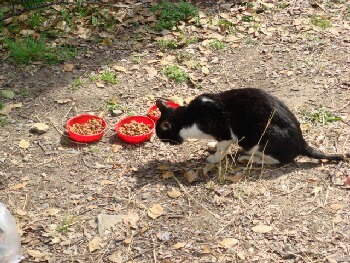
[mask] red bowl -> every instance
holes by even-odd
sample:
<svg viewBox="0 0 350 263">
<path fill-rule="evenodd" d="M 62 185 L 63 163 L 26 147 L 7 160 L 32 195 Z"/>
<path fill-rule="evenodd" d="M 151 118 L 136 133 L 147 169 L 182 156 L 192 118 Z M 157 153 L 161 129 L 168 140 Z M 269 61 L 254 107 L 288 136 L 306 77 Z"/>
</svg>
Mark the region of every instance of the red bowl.
<svg viewBox="0 0 350 263">
<path fill-rule="evenodd" d="M 145 116 L 130 116 L 120 120 L 119 122 L 115 124 L 115 130 L 119 138 L 128 143 L 132 144 L 136 144 L 149 140 L 154 132 L 155 126 L 155 124 L 153 120 Z M 151 129 L 147 134 L 134 136 L 126 135 L 119 132 L 119 128 L 125 124 L 131 123 L 132 119 L 133 120 L 139 123 L 149 124 L 151 125 Z"/>
<path fill-rule="evenodd" d="M 157 110 L 158 108 L 158 107 L 156 104 L 152 106 L 148 109 L 147 114 L 147 116 L 150 118 L 155 122 L 157 122 L 159 119 L 159 117 L 157 117 L 150 115 L 150 112 L 154 110 Z M 180 105 L 176 103 L 171 101 L 167 101 L 166 104 L 171 107 L 174 108 L 176 108 L 180 106 Z"/>
<path fill-rule="evenodd" d="M 97 116 L 88 114 L 82 114 L 72 118 L 67 121 L 66 128 L 68 132 L 69 137 L 74 140 L 79 142 L 83 142 L 86 143 L 99 141 L 103 136 L 108 126 L 105 120 Z M 95 119 L 102 120 L 102 124 L 104 128 L 105 129 L 101 132 L 96 134 L 90 135 L 84 135 L 78 134 L 70 130 L 70 128 L 73 124 L 77 123 L 82 124 L 92 119 Z"/>
</svg>

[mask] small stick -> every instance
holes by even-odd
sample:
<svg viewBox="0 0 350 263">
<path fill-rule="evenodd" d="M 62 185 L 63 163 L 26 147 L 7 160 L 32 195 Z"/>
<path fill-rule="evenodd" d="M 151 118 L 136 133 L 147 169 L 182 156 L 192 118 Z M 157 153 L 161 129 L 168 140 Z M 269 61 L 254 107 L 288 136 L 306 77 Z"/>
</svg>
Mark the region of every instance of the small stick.
<svg viewBox="0 0 350 263">
<path fill-rule="evenodd" d="M 192 200 L 200 206 L 214 217 L 218 219 L 220 219 L 220 216 L 214 213 L 207 208 L 202 204 L 195 199 L 185 188 L 178 179 L 174 176 L 173 177 L 178 184 L 181 190 Z"/>
</svg>

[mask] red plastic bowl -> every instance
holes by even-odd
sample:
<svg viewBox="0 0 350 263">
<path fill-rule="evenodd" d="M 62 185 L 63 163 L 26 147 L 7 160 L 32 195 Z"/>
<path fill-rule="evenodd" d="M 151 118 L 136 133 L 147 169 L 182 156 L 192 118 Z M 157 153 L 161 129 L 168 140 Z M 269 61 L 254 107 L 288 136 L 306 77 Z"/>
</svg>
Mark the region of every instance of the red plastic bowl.
<svg viewBox="0 0 350 263">
<path fill-rule="evenodd" d="M 150 115 L 150 112 L 159 108 L 158 107 L 156 104 L 152 106 L 148 109 L 147 114 L 147 116 L 153 120 L 155 122 L 157 122 L 159 119 L 159 117 L 157 117 Z M 167 101 L 166 104 L 171 107 L 174 108 L 176 108 L 180 106 L 180 105 L 176 103 L 171 101 Z"/>
<path fill-rule="evenodd" d="M 97 116 L 88 114 L 81 114 L 83 115 L 79 115 L 72 118 L 67 121 L 66 128 L 71 139 L 76 140 L 74 141 L 82 142 L 86 143 L 99 141 L 103 136 L 108 126 L 105 120 Z M 73 124 L 77 123 L 81 124 L 85 123 L 91 119 L 97 119 L 102 120 L 102 124 L 104 128 L 105 129 L 101 132 L 93 135 L 84 135 L 78 134 L 70 130 L 70 128 Z"/>
<path fill-rule="evenodd" d="M 115 130 L 119 138 L 128 143 L 132 144 L 136 144 L 149 140 L 154 132 L 155 126 L 155 124 L 153 120 L 145 116 L 132 116 L 121 119 L 118 123 L 115 124 Z M 151 129 L 149 133 L 143 135 L 133 136 L 126 135 L 119 132 L 119 128 L 125 124 L 131 123 L 132 119 L 133 120 L 139 123 L 149 124 L 151 125 Z"/>
</svg>

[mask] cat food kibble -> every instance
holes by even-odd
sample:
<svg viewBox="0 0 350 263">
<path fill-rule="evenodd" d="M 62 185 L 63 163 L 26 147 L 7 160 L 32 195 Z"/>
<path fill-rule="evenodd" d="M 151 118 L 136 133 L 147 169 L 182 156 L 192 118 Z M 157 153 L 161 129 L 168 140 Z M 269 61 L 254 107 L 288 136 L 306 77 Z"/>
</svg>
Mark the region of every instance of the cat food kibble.
<svg viewBox="0 0 350 263">
<path fill-rule="evenodd" d="M 150 116 L 158 118 L 160 117 L 161 113 L 159 109 L 156 109 L 149 112 L 149 114 Z"/>
<path fill-rule="evenodd" d="M 84 135 L 92 135 L 97 134 L 103 131 L 104 130 L 104 126 L 102 124 L 102 120 L 96 119 L 91 119 L 85 123 L 76 123 L 72 125 L 69 129 L 73 132 L 77 134 Z"/>
<path fill-rule="evenodd" d="M 151 129 L 151 125 L 149 124 L 139 123 L 133 120 L 130 123 L 126 124 L 119 128 L 119 132 L 125 135 L 134 136 L 143 135 L 149 133 Z"/>
</svg>

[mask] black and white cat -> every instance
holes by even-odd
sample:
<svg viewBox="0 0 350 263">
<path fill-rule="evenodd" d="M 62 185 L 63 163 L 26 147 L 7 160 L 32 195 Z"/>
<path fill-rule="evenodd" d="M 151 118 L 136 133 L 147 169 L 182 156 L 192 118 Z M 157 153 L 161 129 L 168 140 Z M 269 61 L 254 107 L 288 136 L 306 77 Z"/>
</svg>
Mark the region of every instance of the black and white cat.
<svg viewBox="0 0 350 263">
<path fill-rule="evenodd" d="M 217 163 L 225 156 L 231 144 L 237 144 L 244 150 L 244 154 L 238 158 L 240 162 L 246 160 L 258 163 L 271 164 L 288 163 L 294 160 L 297 156 L 301 155 L 319 159 L 325 159 L 338 161 L 343 160 L 345 156 L 338 154 L 326 154 L 309 146 L 303 138 L 299 123 L 295 116 L 282 101 L 262 90 L 251 88 L 231 90 L 215 94 L 204 94 L 197 97 L 187 106 L 182 106 L 175 109 L 168 106 L 161 100 L 157 100 L 156 104 L 161 112 L 161 116 L 156 125 L 156 134 L 163 141 L 167 141 L 173 144 L 182 144 L 187 138 L 210 139 L 215 139 L 217 142 L 215 154 L 208 156 L 207 161 L 211 163 Z"/>
</svg>

